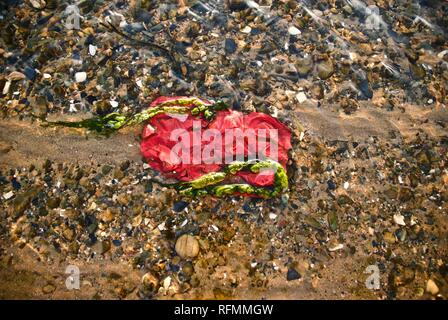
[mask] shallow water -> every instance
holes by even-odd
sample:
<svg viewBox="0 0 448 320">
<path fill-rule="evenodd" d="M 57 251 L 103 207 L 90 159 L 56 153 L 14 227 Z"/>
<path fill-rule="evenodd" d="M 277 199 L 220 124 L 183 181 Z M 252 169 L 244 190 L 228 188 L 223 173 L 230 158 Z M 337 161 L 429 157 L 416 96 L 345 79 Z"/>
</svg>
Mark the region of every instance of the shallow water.
<svg viewBox="0 0 448 320">
<path fill-rule="evenodd" d="M 79 6 L 80 30 L 67 29 L 68 7 L 60 1 L 46 1 L 46 8 L 33 1 L 9 1 L 1 3 L 0 100 L 0 238 L 0 298 L 175 299 L 179 298 L 302 299 L 430 299 L 447 297 L 448 212 L 447 131 L 446 93 L 448 80 L 447 4 L 439 1 L 187 1 L 183 8 L 175 1 L 86 1 Z M 143 164 L 139 151 L 141 126 L 126 128 L 107 138 L 79 129 L 42 127 L 43 120 L 77 120 L 113 112 L 133 114 L 147 107 L 152 100 L 161 95 L 185 95 L 224 101 L 233 108 L 245 112 L 260 111 L 275 116 L 293 131 L 293 148 L 288 166 L 290 190 L 282 197 L 266 200 L 239 197 L 190 199 L 178 196 L 173 190 L 150 182 L 160 175 Z M 181 259 L 175 249 L 176 240 L 184 233 L 193 235 L 201 248 L 198 256 L 190 260 Z M 84 275 L 81 292 L 67 291 L 64 273 L 68 261 L 79 267 Z M 365 286 L 367 267 L 379 265 L 381 289 L 372 291 Z M 141 282 L 144 273 L 161 281 L 153 292 Z M 301 274 L 299 279 L 291 279 L 289 275 Z"/>
</svg>

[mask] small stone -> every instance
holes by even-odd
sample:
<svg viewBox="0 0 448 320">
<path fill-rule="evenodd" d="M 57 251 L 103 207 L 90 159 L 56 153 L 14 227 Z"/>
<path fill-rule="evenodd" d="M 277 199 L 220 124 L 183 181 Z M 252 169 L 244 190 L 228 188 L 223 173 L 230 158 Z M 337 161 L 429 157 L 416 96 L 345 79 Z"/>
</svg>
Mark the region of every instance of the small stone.
<svg viewBox="0 0 448 320">
<path fill-rule="evenodd" d="M 287 281 L 297 280 L 301 278 L 301 275 L 293 268 L 289 268 L 287 272 Z"/>
<path fill-rule="evenodd" d="M 317 69 L 318 75 L 320 79 L 325 80 L 332 76 L 333 72 L 334 74 L 334 70 L 333 63 L 330 61 L 332 60 L 323 60 L 317 64 Z"/>
<path fill-rule="evenodd" d="M 63 235 L 65 239 L 69 241 L 73 241 L 75 237 L 75 232 L 74 230 L 70 228 L 66 228 L 63 232 Z"/>
<path fill-rule="evenodd" d="M 162 281 L 162 285 L 165 290 L 168 290 L 169 286 L 170 287 L 172 279 L 169 275 L 168 277 L 167 277 Z"/>
<path fill-rule="evenodd" d="M 327 183 L 328 189 L 332 191 L 335 190 L 336 190 L 337 186 L 336 185 L 332 180 L 328 180 Z"/>
<path fill-rule="evenodd" d="M 404 216 L 400 214 L 395 214 L 393 217 L 394 222 L 399 225 L 403 226 L 407 225 L 406 224 L 404 220 Z"/>
<path fill-rule="evenodd" d="M 427 292 L 433 295 L 437 295 L 439 291 L 439 289 L 435 282 L 431 279 L 430 278 L 427 282 L 426 289 Z"/>
<path fill-rule="evenodd" d="M 113 221 L 115 216 L 114 212 L 109 208 L 107 208 L 107 209 L 101 212 L 100 216 L 100 220 L 107 223 Z"/>
<path fill-rule="evenodd" d="M 9 91 L 11 84 L 12 83 L 11 80 L 9 80 L 5 82 L 2 92 L 3 95 L 6 95 Z"/>
<path fill-rule="evenodd" d="M 344 245 L 342 244 L 339 244 L 335 245 L 335 246 L 328 249 L 331 252 L 337 251 L 343 249 L 344 247 Z"/>
<path fill-rule="evenodd" d="M 48 198 L 47 203 L 47 207 L 51 209 L 55 209 L 55 208 L 59 207 L 60 202 L 61 204 L 61 199 L 57 197 L 50 197 L 52 198 Z"/>
<path fill-rule="evenodd" d="M 16 218 L 20 216 L 28 207 L 29 206 L 32 199 L 38 195 L 39 189 L 37 188 L 31 188 L 30 190 L 21 194 L 17 195 L 14 199 L 11 207 L 12 215 L 12 216 Z"/>
<path fill-rule="evenodd" d="M 98 241 L 94 244 L 92 248 L 93 252 L 97 253 L 97 254 L 101 255 L 109 251 L 111 247 L 110 242 L 106 240 L 102 241 Z"/>
<path fill-rule="evenodd" d="M 97 101 L 94 103 L 93 112 L 101 116 L 104 116 L 111 112 L 112 106 L 109 101 L 105 100 L 99 100 L 101 101 Z"/>
<path fill-rule="evenodd" d="M 302 103 L 306 101 L 307 99 L 307 97 L 305 93 L 303 92 L 299 92 L 296 96 L 297 101 L 300 103 Z"/>
<path fill-rule="evenodd" d="M 12 191 L 10 191 L 5 193 L 4 192 L 3 197 L 6 201 L 7 200 L 11 199 L 14 195 L 14 192 Z"/>
<path fill-rule="evenodd" d="M 159 281 L 151 272 L 147 272 L 149 273 L 144 274 L 142 278 L 142 284 L 145 291 L 149 291 L 147 292 L 153 293 L 157 292 L 157 291 L 159 287 L 160 286 Z"/>
<path fill-rule="evenodd" d="M 77 72 L 75 75 L 75 81 L 79 83 L 85 81 L 87 77 L 87 73 L 85 72 Z"/>
<path fill-rule="evenodd" d="M 36 70 L 33 68 L 27 67 L 24 69 L 24 73 L 26 77 L 26 78 L 32 81 L 34 80 L 37 74 Z"/>
<path fill-rule="evenodd" d="M 56 287 L 55 286 L 51 284 L 49 284 L 45 285 L 42 289 L 42 292 L 45 294 L 49 294 L 53 293 L 56 289 Z"/>
<path fill-rule="evenodd" d="M 231 54 L 235 52 L 237 48 L 237 46 L 234 40 L 230 38 L 226 38 L 228 39 L 225 39 L 224 47 L 225 51 L 227 54 Z"/>
<path fill-rule="evenodd" d="M 181 257 L 185 259 L 191 258 L 195 258 L 198 255 L 199 251 L 199 243 L 196 238 L 191 235 L 185 234 L 184 234 L 177 239 L 175 246 L 175 250 L 177 254 Z"/>
<path fill-rule="evenodd" d="M 179 201 L 175 203 L 174 202 L 173 209 L 175 212 L 179 212 L 183 211 L 187 206 L 188 208 L 189 203 L 184 201 Z"/>
<path fill-rule="evenodd" d="M 246 1 L 240 0 L 230 0 L 228 3 L 229 9 L 232 11 L 240 11 L 245 9 L 248 7 Z"/>
<path fill-rule="evenodd" d="M 117 108 L 119 104 L 120 103 L 114 100 L 110 100 L 109 102 L 112 108 Z"/>
<path fill-rule="evenodd" d="M 394 244 L 396 241 L 396 239 L 394 235 L 390 232 L 385 232 L 383 236 L 384 241 L 385 241 L 390 244 Z"/>
<path fill-rule="evenodd" d="M 241 31 L 242 33 L 249 34 L 251 32 L 252 28 L 249 26 L 244 27 Z"/>
<path fill-rule="evenodd" d="M 338 216 L 336 212 L 334 211 L 333 211 L 329 213 L 327 218 L 329 226 L 332 231 L 336 231 L 338 228 L 339 223 L 338 220 Z"/>
<path fill-rule="evenodd" d="M 323 86 L 319 83 L 314 83 L 316 84 L 313 84 L 310 90 L 311 96 L 314 98 L 319 100 L 323 98 L 324 96 L 324 90 Z"/>
<path fill-rule="evenodd" d="M 26 78 L 26 77 L 23 73 L 16 71 L 14 71 L 10 73 L 7 77 L 8 80 L 15 81 L 21 80 Z"/>
<path fill-rule="evenodd" d="M 116 170 L 115 168 L 114 174 L 114 178 L 118 180 L 119 180 L 123 179 L 125 175 L 124 176 L 124 172 L 121 169 L 117 168 Z"/>
<path fill-rule="evenodd" d="M 295 36 L 301 34 L 301 31 L 297 28 L 293 26 L 290 26 L 288 29 L 288 33 L 291 35 Z"/>
<path fill-rule="evenodd" d="M 130 161 L 128 160 L 123 161 L 120 165 L 120 169 L 123 171 L 127 170 L 128 169 L 130 165 Z"/>
<path fill-rule="evenodd" d="M 91 44 L 89 44 L 89 53 L 91 56 L 95 56 L 97 49 L 97 47 Z"/>
<path fill-rule="evenodd" d="M 308 58 L 301 59 L 295 64 L 297 71 L 301 77 L 306 77 L 313 68 L 313 62 L 311 58 L 310 57 L 306 57 Z"/>
<path fill-rule="evenodd" d="M 79 181 L 79 185 L 81 185 L 83 187 L 87 188 L 90 184 L 90 179 L 87 177 L 82 177 Z"/>
<path fill-rule="evenodd" d="M 101 169 L 102 174 L 105 175 L 106 175 L 113 169 L 112 166 L 108 165 L 103 165 Z"/>
<path fill-rule="evenodd" d="M 42 0 L 29 0 L 30 3 L 33 8 L 38 9 L 44 9 L 46 5 L 46 1 Z"/>
<path fill-rule="evenodd" d="M 187 262 L 183 265 L 182 269 L 183 273 L 187 276 L 192 276 L 194 272 L 194 270 L 193 266 L 191 262 Z"/>
</svg>

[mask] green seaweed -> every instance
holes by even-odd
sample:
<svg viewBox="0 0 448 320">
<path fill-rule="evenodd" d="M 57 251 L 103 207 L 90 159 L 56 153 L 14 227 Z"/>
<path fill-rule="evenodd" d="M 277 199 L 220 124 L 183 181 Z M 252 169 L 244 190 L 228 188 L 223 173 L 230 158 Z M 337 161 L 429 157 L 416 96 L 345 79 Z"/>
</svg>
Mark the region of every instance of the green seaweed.
<svg viewBox="0 0 448 320">
<path fill-rule="evenodd" d="M 225 168 L 223 172 L 215 172 L 207 174 L 193 181 L 179 183 L 174 185 L 177 190 L 183 195 L 190 196 L 200 196 L 208 194 L 220 197 L 233 194 L 245 194 L 268 198 L 277 196 L 284 192 L 288 189 L 288 178 L 285 169 L 278 162 L 268 159 L 266 160 L 251 160 L 244 162 L 239 161 L 231 163 Z M 258 173 L 263 169 L 270 169 L 275 170 L 274 179 L 274 185 L 271 187 L 257 187 L 249 184 L 241 183 L 219 185 L 219 183 L 228 178 L 243 170 Z"/>
</svg>

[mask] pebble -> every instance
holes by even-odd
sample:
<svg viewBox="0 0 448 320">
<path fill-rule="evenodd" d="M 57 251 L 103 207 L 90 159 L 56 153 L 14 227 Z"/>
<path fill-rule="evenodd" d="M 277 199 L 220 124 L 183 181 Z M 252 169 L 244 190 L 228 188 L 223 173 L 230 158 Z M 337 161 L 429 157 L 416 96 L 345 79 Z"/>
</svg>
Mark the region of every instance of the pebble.
<svg viewBox="0 0 448 320">
<path fill-rule="evenodd" d="M 7 77 L 8 80 L 14 81 L 18 81 L 26 78 L 25 74 L 22 73 L 18 71 L 12 71 Z"/>
<path fill-rule="evenodd" d="M 291 281 L 300 279 L 301 277 L 301 275 L 293 268 L 289 268 L 287 272 L 287 277 L 286 275 L 287 281 Z"/>
<path fill-rule="evenodd" d="M 342 244 L 338 244 L 333 247 L 329 248 L 329 251 L 332 252 L 340 250 L 344 248 L 344 245 Z"/>
<path fill-rule="evenodd" d="M 35 69 L 33 68 L 27 67 L 24 69 L 24 73 L 26 77 L 26 78 L 32 81 L 36 78 L 37 73 Z"/>
<path fill-rule="evenodd" d="M 437 295 L 439 291 L 439 289 L 435 282 L 431 279 L 430 278 L 427 282 L 426 287 L 426 291 L 431 294 L 433 295 Z"/>
<path fill-rule="evenodd" d="M 311 58 L 309 57 L 301 59 L 300 59 L 296 62 L 295 66 L 299 75 L 302 77 L 306 77 L 311 71 L 313 68 L 313 62 Z"/>
<path fill-rule="evenodd" d="M 158 292 L 157 291 L 160 285 L 158 278 L 152 273 L 150 272 L 148 272 L 144 274 L 142 278 L 142 284 L 144 289 L 152 293 Z"/>
<path fill-rule="evenodd" d="M 75 81 L 79 83 L 84 82 L 87 78 L 87 73 L 85 72 L 79 72 L 75 73 Z"/>
<path fill-rule="evenodd" d="M 189 203 L 185 201 L 178 201 L 173 204 L 173 210 L 176 212 L 181 212 L 186 208 L 188 207 Z"/>
<path fill-rule="evenodd" d="M 109 208 L 106 208 L 108 209 L 102 211 L 100 215 L 100 220 L 107 223 L 113 221 L 115 217 L 115 213 Z"/>
<path fill-rule="evenodd" d="M 319 62 L 317 65 L 317 69 L 318 75 L 320 79 L 325 80 L 332 76 L 334 72 L 334 69 L 333 64 L 330 59 Z"/>
<path fill-rule="evenodd" d="M 293 26 L 290 26 L 288 29 L 288 33 L 291 35 L 295 36 L 301 34 L 301 31 L 297 28 Z"/>
<path fill-rule="evenodd" d="M 44 9 L 46 5 L 46 1 L 44 0 L 29 0 L 30 3 L 33 8 L 38 9 Z"/>
<path fill-rule="evenodd" d="M 48 284 L 43 287 L 42 288 L 42 292 L 45 294 L 49 294 L 53 293 L 56 289 L 56 287 L 55 286 L 51 284 Z"/>
<path fill-rule="evenodd" d="M 230 38 L 227 38 L 225 41 L 224 45 L 225 51 L 227 54 L 231 54 L 235 52 L 237 48 L 237 46 L 234 40 Z"/>
<path fill-rule="evenodd" d="M 177 239 L 175 246 L 175 250 L 176 252 L 180 257 L 185 259 L 194 258 L 198 255 L 199 251 L 199 243 L 197 239 L 193 236 L 192 235 L 184 234 Z"/>
<path fill-rule="evenodd" d="M 243 33 L 247 34 L 251 33 L 252 29 L 250 26 L 246 26 L 240 31 Z"/>
<path fill-rule="evenodd" d="M 327 183 L 328 189 L 332 191 L 335 190 L 336 190 L 337 186 L 334 182 L 333 180 L 328 180 Z"/>
<path fill-rule="evenodd" d="M 394 244 L 396 241 L 396 239 L 394 235 L 390 232 L 385 232 L 383 236 L 384 241 L 385 241 L 390 244 Z"/>
<path fill-rule="evenodd" d="M 73 241 L 75 237 L 75 232 L 74 230 L 70 228 L 66 228 L 63 233 L 64 238 L 69 241 Z"/>
<path fill-rule="evenodd" d="M 114 175 L 113 175 L 115 179 L 119 180 L 123 179 L 125 175 L 123 171 L 124 170 L 119 169 L 121 168 L 116 168 L 114 171 Z"/>
<path fill-rule="evenodd" d="M 104 241 L 97 241 L 92 247 L 92 251 L 100 255 L 102 255 L 109 251 L 111 247 L 110 242 L 106 240 L 102 240 Z"/>
<path fill-rule="evenodd" d="M 194 273 L 194 268 L 191 262 L 187 261 L 182 267 L 182 272 L 187 276 L 192 276 Z"/>
<path fill-rule="evenodd" d="M 107 175 L 113 168 L 112 166 L 108 165 L 103 165 L 101 169 L 101 171 L 103 175 Z"/>
<path fill-rule="evenodd" d="M 3 196 L 3 198 L 6 200 L 12 199 L 10 198 L 14 197 L 14 192 L 12 191 L 11 191 L 4 193 Z"/>
<path fill-rule="evenodd" d="M 89 44 L 89 53 L 91 56 L 95 56 L 97 49 L 97 47 L 95 45 Z"/>
<path fill-rule="evenodd" d="M 394 222 L 399 225 L 403 226 L 407 225 L 406 224 L 404 220 L 404 216 L 400 214 L 395 214 L 393 217 Z"/>
<path fill-rule="evenodd" d="M 302 103 L 306 101 L 307 99 L 307 97 L 305 93 L 303 92 L 299 92 L 296 96 L 297 101 L 300 103 Z"/>
</svg>

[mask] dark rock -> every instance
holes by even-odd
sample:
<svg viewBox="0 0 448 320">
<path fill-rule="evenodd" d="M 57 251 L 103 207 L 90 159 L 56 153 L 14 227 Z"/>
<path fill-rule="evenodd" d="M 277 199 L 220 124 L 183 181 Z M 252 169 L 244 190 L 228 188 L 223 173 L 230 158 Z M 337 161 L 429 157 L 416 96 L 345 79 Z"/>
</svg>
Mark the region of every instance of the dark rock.
<svg viewBox="0 0 448 320">
<path fill-rule="evenodd" d="M 97 102 L 94 105 L 93 112 L 101 116 L 104 116 L 111 112 L 112 108 L 112 107 L 109 101 L 102 100 Z"/>
<path fill-rule="evenodd" d="M 237 48 L 237 46 L 234 40 L 230 38 L 227 38 L 225 41 L 224 45 L 225 51 L 227 54 L 231 54 L 235 52 Z"/>
<path fill-rule="evenodd" d="M 336 189 L 337 187 L 335 183 L 331 180 L 328 180 L 327 183 L 328 189 L 331 190 L 331 191 Z"/>
<path fill-rule="evenodd" d="M 21 188 L 21 184 L 15 179 L 17 178 L 13 178 L 11 181 L 11 183 L 13 187 L 14 190 L 19 190 Z"/>
<path fill-rule="evenodd" d="M 291 268 L 289 268 L 287 272 L 287 281 L 297 280 L 301 278 L 301 276 L 295 269 Z"/>
<path fill-rule="evenodd" d="M 241 11 L 247 9 L 248 7 L 246 3 L 246 1 L 240 0 L 231 0 L 228 2 L 229 8 L 232 11 Z"/>
<path fill-rule="evenodd" d="M 54 196 L 50 197 L 47 201 L 47 204 L 48 208 L 53 209 L 58 207 L 60 203 L 60 201 L 61 201 L 59 197 L 55 197 Z"/>
<path fill-rule="evenodd" d="M 127 170 L 128 169 L 130 165 L 130 161 L 128 160 L 123 161 L 120 165 L 120 169 L 123 171 Z"/>
<path fill-rule="evenodd" d="M 27 78 L 28 79 L 32 81 L 36 78 L 37 73 L 35 69 L 34 68 L 26 67 L 23 72 Z"/>
<path fill-rule="evenodd" d="M 183 201 L 179 201 L 175 203 L 174 202 L 173 209 L 176 212 L 180 212 L 184 210 L 189 204 L 188 202 Z"/>
</svg>

